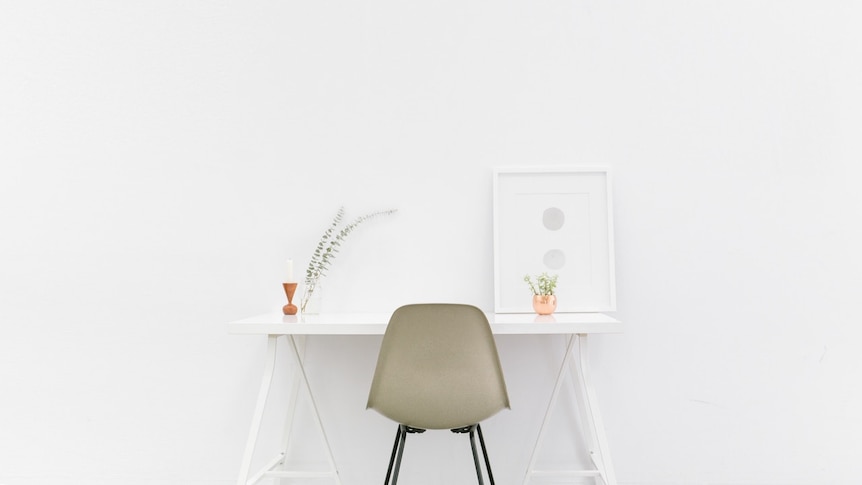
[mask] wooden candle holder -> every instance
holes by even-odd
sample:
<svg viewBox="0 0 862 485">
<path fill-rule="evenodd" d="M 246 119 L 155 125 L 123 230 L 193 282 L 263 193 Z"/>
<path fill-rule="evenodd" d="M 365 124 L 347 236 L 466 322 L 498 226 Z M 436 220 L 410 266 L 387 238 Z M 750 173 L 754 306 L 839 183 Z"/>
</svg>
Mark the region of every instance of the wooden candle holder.
<svg viewBox="0 0 862 485">
<path fill-rule="evenodd" d="M 298 284 L 296 283 L 283 283 L 283 287 L 288 300 L 288 304 L 283 307 L 283 313 L 286 315 L 293 315 L 297 314 L 298 307 L 291 302 L 293 298 Z"/>
</svg>

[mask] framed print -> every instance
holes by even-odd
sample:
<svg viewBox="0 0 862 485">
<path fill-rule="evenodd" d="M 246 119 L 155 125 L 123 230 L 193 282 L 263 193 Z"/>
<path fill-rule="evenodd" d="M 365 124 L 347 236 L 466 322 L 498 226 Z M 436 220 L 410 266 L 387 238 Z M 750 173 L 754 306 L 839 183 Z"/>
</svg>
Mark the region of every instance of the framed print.
<svg viewBox="0 0 862 485">
<path fill-rule="evenodd" d="M 557 274 L 557 312 L 593 312 L 616 311 L 611 193 L 609 169 L 604 168 L 563 167 L 499 167 L 494 170 L 494 229 L 495 313 L 532 313 L 532 294 L 524 279 L 525 275 L 535 276 L 542 273 Z"/>
</svg>

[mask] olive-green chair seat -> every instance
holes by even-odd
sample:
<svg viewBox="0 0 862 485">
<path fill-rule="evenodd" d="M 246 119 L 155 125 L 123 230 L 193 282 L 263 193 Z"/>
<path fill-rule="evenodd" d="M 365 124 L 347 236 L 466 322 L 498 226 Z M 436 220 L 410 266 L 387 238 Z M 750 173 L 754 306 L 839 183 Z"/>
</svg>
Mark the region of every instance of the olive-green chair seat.
<svg viewBox="0 0 862 485">
<path fill-rule="evenodd" d="M 453 432 L 469 434 L 479 484 L 484 485 L 474 436 L 478 434 L 490 483 L 494 483 L 480 422 L 509 407 L 509 400 L 494 338 L 485 314 L 475 306 L 459 304 L 438 304 L 407 304 L 397 309 L 391 317 L 383 339 L 369 395 L 367 406 L 399 424 L 384 484 L 396 485 L 407 433 L 421 433 L 428 429 L 448 429 Z"/>
</svg>

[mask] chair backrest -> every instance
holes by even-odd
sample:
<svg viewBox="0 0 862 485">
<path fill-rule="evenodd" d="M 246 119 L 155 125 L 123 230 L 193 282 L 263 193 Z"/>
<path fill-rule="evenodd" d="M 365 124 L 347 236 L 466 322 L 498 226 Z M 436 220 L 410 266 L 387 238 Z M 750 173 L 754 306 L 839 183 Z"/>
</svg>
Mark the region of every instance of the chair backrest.
<svg viewBox="0 0 862 485">
<path fill-rule="evenodd" d="M 469 304 L 408 304 L 397 309 L 391 317 L 383 339 L 372 383 L 367 406 L 398 423 L 420 429 L 454 429 L 478 423 L 509 406 L 509 400 L 495 342 L 486 315 L 479 309 Z"/>
</svg>

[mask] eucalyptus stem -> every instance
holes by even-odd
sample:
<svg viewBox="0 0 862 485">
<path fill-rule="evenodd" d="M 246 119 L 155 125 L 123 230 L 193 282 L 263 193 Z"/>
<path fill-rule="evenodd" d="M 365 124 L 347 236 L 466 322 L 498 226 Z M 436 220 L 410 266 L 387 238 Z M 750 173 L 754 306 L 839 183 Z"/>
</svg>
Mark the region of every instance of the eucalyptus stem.
<svg viewBox="0 0 862 485">
<path fill-rule="evenodd" d="M 362 223 L 377 216 L 390 215 L 397 211 L 396 209 L 374 212 L 359 217 L 339 229 L 345 213 L 343 205 L 338 211 L 330 224 L 321 237 L 306 270 L 305 287 L 300 307 L 301 311 L 305 312 L 308 303 L 322 278 L 326 276 L 334 258 L 338 253 L 342 244 L 351 233 Z"/>
</svg>

